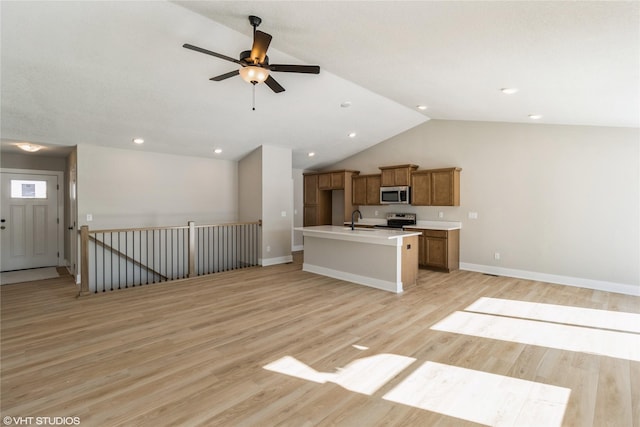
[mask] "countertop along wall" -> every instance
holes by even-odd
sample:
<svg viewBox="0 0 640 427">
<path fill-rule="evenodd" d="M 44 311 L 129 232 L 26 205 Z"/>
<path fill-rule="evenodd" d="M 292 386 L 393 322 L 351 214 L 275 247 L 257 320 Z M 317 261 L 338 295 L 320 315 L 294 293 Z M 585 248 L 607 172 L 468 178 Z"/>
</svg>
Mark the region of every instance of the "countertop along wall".
<svg viewBox="0 0 640 427">
<path fill-rule="evenodd" d="M 420 220 L 438 220 L 438 213 L 443 212 L 444 220 L 461 221 L 461 267 L 465 269 L 640 295 L 640 129 L 624 128 L 432 120 L 336 164 L 327 169 L 356 169 L 363 174 L 380 172 L 377 166 L 414 163 L 422 169 L 461 166 L 461 207 L 403 207 L 393 206 L 361 207 L 364 216 L 383 218 L 386 212 L 415 212 Z M 468 219 L 469 212 L 478 212 L 478 219 Z M 497 252 L 501 255 L 499 261 L 493 256 Z"/>
</svg>

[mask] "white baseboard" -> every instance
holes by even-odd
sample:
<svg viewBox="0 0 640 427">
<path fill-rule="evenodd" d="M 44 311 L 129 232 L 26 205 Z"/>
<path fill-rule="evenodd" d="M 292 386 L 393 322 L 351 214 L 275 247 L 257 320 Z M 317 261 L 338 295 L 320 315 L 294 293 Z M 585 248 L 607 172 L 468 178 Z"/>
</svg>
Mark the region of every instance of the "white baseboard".
<svg viewBox="0 0 640 427">
<path fill-rule="evenodd" d="M 293 261 L 293 259 L 292 255 L 286 255 L 288 256 L 284 256 L 264 259 L 259 260 L 260 265 L 265 266 L 275 265 L 288 263 Z"/>
<path fill-rule="evenodd" d="M 307 263 L 303 263 L 303 271 L 310 272 L 330 277 L 337 279 L 351 282 L 391 292 L 398 293 L 402 293 L 402 285 L 394 282 L 377 279 L 332 269 Z"/>
<path fill-rule="evenodd" d="M 304 245 L 293 245 L 292 248 L 292 252 L 302 251 L 304 249 Z"/>
<path fill-rule="evenodd" d="M 584 288 L 636 296 L 640 296 L 640 286 L 604 281 L 543 273 L 523 270 L 476 264 L 468 263 L 460 263 L 460 269 L 464 270 L 490 274 L 524 279 Z"/>
</svg>

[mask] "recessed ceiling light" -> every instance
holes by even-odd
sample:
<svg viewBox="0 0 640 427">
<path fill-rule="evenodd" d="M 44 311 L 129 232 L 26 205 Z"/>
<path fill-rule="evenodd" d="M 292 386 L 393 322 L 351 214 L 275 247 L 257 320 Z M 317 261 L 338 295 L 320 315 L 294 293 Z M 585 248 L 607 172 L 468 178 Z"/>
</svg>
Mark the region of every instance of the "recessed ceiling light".
<svg viewBox="0 0 640 427">
<path fill-rule="evenodd" d="M 355 132 L 350 132 L 348 135 L 349 138 L 355 138 L 357 135 L 357 133 Z"/>
<path fill-rule="evenodd" d="M 420 110 L 426 110 L 428 107 L 425 105 L 417 105 L 416 108 Z"/>
<path fill-rule="evenodd" d="M 21 149 L 28 152 L 36 152 L 43 148 L 42 146 L 34 144 L 26 143 L 20 143 L 16 145 Z"/>
<path fill-rule="evenodd" d="M 315 156 L 315 152 L 309 152 L 308 155 L 308 157 L 312 157 Z"/>
<path fill-rule="evenodd" d="M 352 104 L 352 102 L 350 101 L 345 101 L 340 104 L 340 106 L 343 108 L 347 108 L 351 106 Z"/>
<path fill-rule="evenodd" d="M 502 88 L 500 89 L 502 93 L 510 95 L 513 94 L 517 93 L 519 90 L 516 88 Z"/>
<path fill-rule="evenodd" d="M 528 115 L 529 118 L 533 120 L 537 120 L 542 118 L 543 116 L 539 114 L 532 114 Z"/>
<path fill-rule="evenodd" d="M 220 148 L 216 148 L 214 151 L 215 154 L 219 154 L 222 153 L 222 149 Z"/>
<path fill-rule="evenodd" d="M 135 144 L 142 144 L 144 143 L 144 139 L 140 138 L 134 138 L 133 141 Z"/>
</svg>

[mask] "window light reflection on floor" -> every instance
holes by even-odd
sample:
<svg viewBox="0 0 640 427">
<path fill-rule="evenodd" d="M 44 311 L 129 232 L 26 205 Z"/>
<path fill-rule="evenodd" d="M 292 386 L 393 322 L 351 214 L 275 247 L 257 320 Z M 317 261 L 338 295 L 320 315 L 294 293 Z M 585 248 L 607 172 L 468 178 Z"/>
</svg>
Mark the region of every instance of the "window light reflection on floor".
<svg viewBox="0 0 640 427">
<path fill-rule="evenodd" d="M 551 323 L 548 319 L 555 319 L 559 322 L 576 323 L 581 320 L 573 320 L 562 314 L 562 306 L 547 307 L 544 321 L 524 319 L 513 317 L 503 317 L 507 311 L 511 315 L 517 315 L 518 302 L 509 310 L 509 300 L 500 300 L 501 309 L 497 309 L 490 304 L 473 304 L 468 308 L 477 309 L 484 305 L 485 312 L 494 312 L 499 315 L 474 313 L 459 311 L 455 312 L 430 328 L 435 330 L 532 345 L 564 350 L 600 355 L 636 361 L 640 361 L 640 335 L 632 333 L 555 323 Z M 606 327 L 612 327 L 611 322 L 605 322 Z M 617 328 L 624 327 L 616 323 Z"/>
<path fill-rule="evenodd" d="M 373 394 L 381 387 L 415 361 L 416 359 L 410 357 L 392 354 L 378 354 L 376 355 L 357 359 L 335 372 L 320 372 L 291 356 L 286 356 L 264 366 L 264 369 L 318 383 L 332 382 L 348 390 L 358 393 L 369 395 Z"/>
<path fill-rule="evenodd" d="M 382 397 L 382 399 L 478 423 L 493 426 L 545 427 L 560 426 L 562 422 L 571 391 L 570 389 L 433 362 L 425 362 L 396 387 Z"/>
<path fill-rule="evenodd" d="M 536 320 L 573 325 L 640 333 L 640 314 L 560 305 L 482 297 L 466 308 L 465 311 Z"/>
</svg>

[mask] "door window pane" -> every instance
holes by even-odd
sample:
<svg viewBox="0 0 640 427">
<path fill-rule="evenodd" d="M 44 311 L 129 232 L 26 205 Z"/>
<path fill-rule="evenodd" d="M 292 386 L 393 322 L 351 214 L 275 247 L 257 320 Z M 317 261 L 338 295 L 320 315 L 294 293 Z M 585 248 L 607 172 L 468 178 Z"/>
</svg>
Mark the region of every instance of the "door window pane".
<svg viewBox="0 0 640 427">
<path fill-rule="evenodd" d="M 34 199 L 47 199 L 47 181 L 23 180 L 11 180 L 11 198 Z"/>
</svg>

